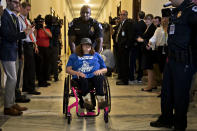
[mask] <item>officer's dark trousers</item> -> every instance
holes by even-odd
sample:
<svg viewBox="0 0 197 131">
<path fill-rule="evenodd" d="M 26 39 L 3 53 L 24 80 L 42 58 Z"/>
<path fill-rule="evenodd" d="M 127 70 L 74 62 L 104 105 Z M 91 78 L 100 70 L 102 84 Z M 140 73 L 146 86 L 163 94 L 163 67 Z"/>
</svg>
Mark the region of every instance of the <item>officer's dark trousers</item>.
<svg viewBox="0 0 197 131">
<path fill-rule="evenodd" d="M 119 61 L 120 59 L 119 63 L 120 61 L 120 79 L 125 83 L 127 83 L 129 79 L 129 49 L 128 48 L 120 47 L 119 50 L 119 54 L 118 54 L 120 58 Z"/>
<path fill-rule="evenodd" d="M 33 43 L 25 43 L 24 46 L 24 66 L 23 81 L 23 91 L 30 91 L 30 92 L 35 90 L 35 61 L 34 52 Z"/>
<path fill-rule="evenodd" d="M 189 103 L 189 92 L 191 85 L 192 77 L 194 72 L 192 67 L 188 65 L 187 67 L 186 64 L 175 62 L 174 60 L 170 59 L 169 59 L 165 66 L 163 80 L 163 84 L 161 98 L 161 109 L 162 115 L 165 120 L 172 123 L 174 118 L 175 129 L 185 129 L 187 126 L 187 114 Z M 173 108 L 174 110 L 174 117 L 173 114 Z"/>
<path fill-rule="evenodd" d="M 130 70 L 130 78 L 128 78 L 132 81 L 135 80 L 135 77 L 134 77 L 136 69 L 136 58 L 137 52 L 136 48 L 132 48 L 130 51 L 130 60 L 129 58 L 130 62 L 129 60 Z"/>
</svg>

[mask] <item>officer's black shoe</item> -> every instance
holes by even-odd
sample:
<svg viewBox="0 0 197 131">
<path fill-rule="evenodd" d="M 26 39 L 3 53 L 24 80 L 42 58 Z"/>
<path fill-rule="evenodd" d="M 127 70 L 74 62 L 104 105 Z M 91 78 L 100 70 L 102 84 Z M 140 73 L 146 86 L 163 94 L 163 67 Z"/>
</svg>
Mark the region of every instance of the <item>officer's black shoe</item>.
<svg viewBox="0 0 197 131">
<path fill-rule="evenodd" d="M 172 131 L 186 131 L 186 129 L 176 129 L 176 128 Z"/>
<path fill-rule="evenodd" d="M 128 82 L 118 81 L 117 80 L 116 85 L 128 85 Z"/>
<path fill-rule="evenodd" d="M 56 82 L 59 81 L 59 78 L 54 78 L 55 83 Z"/>
<path fill-rule="evenodd" d="M 40 95 L 42 93 L 40 92 L 39 92 L 35 90 L 33 91 L 29 91 L 28 94 L 36 95 Z"/>
<path fill-rule="evenodd" d="M 20 95 L 22 96 L 17 96 L 15 100 L 16 103 L 26 103 L 31 102 L 29 101 L 31 100 L 24 95 Z"/>
<path fill-rule="evenodd" d="M 157 121 L 154 121 L 150 122 L 150 126 L 155 127 L 161 127 L 172 128 L 173 125 L 172 122 L 170 122 L 166 120 L 163 119 L 162 116 L 160 116 Z"/>
</svg>

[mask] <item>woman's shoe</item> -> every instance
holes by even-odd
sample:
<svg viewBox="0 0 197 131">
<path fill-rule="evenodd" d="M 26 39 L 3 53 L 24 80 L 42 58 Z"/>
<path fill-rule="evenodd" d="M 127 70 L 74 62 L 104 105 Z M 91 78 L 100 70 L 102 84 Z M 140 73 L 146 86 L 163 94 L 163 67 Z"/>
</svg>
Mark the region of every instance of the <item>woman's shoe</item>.
<svg viewBox="0 0 197 131">
<path fill-rule="evenodd" d="M 157 88 L 157 86 L 151 88 L 154 90 L 158 89 Z"/>
<path fill-rule="evenodd" d="M 97 96 L 98 103 L 98 107 L 101 109 L 103 109 L 108 106 L 106 99 L 105 101 L 105 96 Z"/>
<path fill-rule="evenodd" d="M 142 88 L 141 91 L 150 92 L 152 92 L 152 89 L 146 89 Z"/>
<path fill-rule="evenodd" d="M 94 107 L 91 100 L 90 94 L 89 92 L 86 96 L 82 96 L 82 97 L 84 101 L 84 102 L 83 106 L 87 109 L 93 109 Z"/>
</svg>

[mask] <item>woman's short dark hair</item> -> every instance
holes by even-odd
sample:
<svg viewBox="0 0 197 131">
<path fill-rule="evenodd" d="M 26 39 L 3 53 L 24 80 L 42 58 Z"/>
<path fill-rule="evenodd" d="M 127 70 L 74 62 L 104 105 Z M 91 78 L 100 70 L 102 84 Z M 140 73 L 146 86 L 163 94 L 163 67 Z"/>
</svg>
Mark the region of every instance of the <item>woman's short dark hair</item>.
<svg viewBox="0 0 197 131">
<path fill-rule="evenodd" d="M 145 12 L 141 11 L 138 13 L 138 15 L 140 19 L 144 19 L 145 15 Z"/>
<path fill-rule="evenodd" d="M 52 15 L 46 15 L 45 18 L 45 24 L 47 25 L 51 25 L 52 23 Z"/>
<path fill-rule="evenodd" d="M 77 56 L 83 57 L 82 56 L 84 55 L 82 47 L 82 44 L 78 45 L 76 48 L 76 52 Z M 91 47 L 90 54 L 93 55 L 94 55 L 95 51 L 92 45 Z"/>
<path fill-rule="evenodd" d="M 152 19 L 155 17 L 151 14 L 147 14 L 145 17 L 145 19 L 148 19 L 148 17 Z"/>
</svg>

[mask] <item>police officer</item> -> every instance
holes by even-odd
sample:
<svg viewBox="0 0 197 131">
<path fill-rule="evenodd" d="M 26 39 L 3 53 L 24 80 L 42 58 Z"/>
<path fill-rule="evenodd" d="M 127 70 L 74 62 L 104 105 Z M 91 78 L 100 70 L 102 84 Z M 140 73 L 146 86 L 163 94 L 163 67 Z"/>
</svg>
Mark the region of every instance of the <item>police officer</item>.
<svg viewBox="0 0 197 131">
<path fill-rule="evenodd" d="M 163 84 L 161 98 L 161 115 L 158 120 L 150 123 L 151 126 L 156 127 L 170 127 L 174 126 L 176 131 L 185 131 L 187 127 L 187 114 L 189 103 L 189 93 L 191 85 L 192 77 L 195 72 L 197 68 L 197 6 L 190 2 L 190 0 L 170 0 L 173 6 L 177 8 L 173 9 L 171 19 L 168 30 L 168 46 L 169 50 L 168 57 L 165 67 L 163 79 Z M 173 112 L 174 109 L 174 114 Z"/>
<path fill-rule="evenodd" d="M 75 46 L 79 45 L 82 38 L 90 38 L 92 42 L 96 52 L 101 52 L 103 39 L 102 28 L 101 24 L 100 24 L 95 20 L 90 17 L 91 13 L 91 8 L 89 6 L 85 5 L 81 8 L 80 15 L 80 17 L 78 18 L 73 19 L 73 20 L 69 25 L 69 29 L 68 33 L 69 39 L 69 43 L 71 50 L 72 53 L 75 52 Z"/>
</svg>

